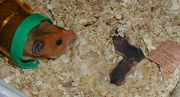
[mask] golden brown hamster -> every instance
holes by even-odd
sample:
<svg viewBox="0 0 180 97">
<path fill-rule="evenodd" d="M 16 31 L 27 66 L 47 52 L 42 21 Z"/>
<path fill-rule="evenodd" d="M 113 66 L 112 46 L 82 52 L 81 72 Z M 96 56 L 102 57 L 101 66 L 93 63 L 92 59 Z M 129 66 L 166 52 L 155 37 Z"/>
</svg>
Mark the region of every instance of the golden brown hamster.
<svg viewBox="0 0 180 97">
<path fill-rule="evenodd" d="M 51 24 L 46 21 L 44 21 L 36 27 L 32 29 L 28 36 L 28 38 L 25 45 L 24 50 L 24 55 L 23 60 L 28 60 L 36 58 L 55 58 L 65 53 L 68 49 L 72 47 L 75 42 L 77 35 L 72 31 L 63 29 L 63 28 L 56 26 Z"/>
</svg>

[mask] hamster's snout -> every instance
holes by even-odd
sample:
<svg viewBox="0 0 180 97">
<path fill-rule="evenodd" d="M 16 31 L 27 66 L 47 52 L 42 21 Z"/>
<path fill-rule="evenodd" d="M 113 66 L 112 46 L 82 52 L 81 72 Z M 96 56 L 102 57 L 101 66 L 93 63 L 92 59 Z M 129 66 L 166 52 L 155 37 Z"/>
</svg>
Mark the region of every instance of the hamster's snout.
<svg viewBox="0 0 180 97">
<path fill-rule="evenodd" d="M 63 30 L 63 35 L 62 36 L 64 37 L 61 37 L 64 42 L 66 42 L 66 43 L 69 48 L 73 46 L 75 43 L 77 39 L 77 37 L 76 33 L 70 30 Z"/>
<path fill-rule="evenodd" d="M 72 32 L 69 33 L 72 33 L 72 39 L 71 44 L 74 44 L 76 42 L 77 38 L 77 37 L 76 33 Z"/>
<path fill-rule="evenodd" d="M 75 43 L 76 39 L 77 39 L 77 37 L 76 33 L 70 30 L 66 31 L 65 29 L 65 33 L 68 34 L 71 39 L 71 43 Z"/>
</svg>

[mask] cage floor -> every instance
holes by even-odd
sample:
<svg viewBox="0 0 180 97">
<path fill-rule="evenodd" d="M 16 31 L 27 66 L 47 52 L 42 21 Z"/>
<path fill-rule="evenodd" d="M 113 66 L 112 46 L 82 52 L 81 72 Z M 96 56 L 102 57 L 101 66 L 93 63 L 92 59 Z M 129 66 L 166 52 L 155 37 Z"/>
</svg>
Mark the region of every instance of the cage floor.
<svg viewBox="0 0 180 97">
<path fill-rule="evenodd" d="M 44 15 L 54 20 L 54 23 L 59 26 L 75 31 L 78 35 L 78 39 L 74 47 L 62 56 L 54 60 L 45 60 L 47 59 L 40 60 L 40 64 L 38 68 L 31 70 L 26 70 L 15 68 L 8 64 L 5 58 L 0 58 L 0 78 L 4 79 L 4 80 L 29 96 L 36 97 L 169 97 L 179 80 L 180 69 L 175 71 L 174 73 L 170 73 L 166 70 L 153 62 L 148 61 L 146 64 L 138 65 L 134 73 L 129 75 L 125 83 L 121 86 L 116 86 L 109 83 L 109 74 L 112 70 L 123 57 L 115 52 L 111 37 L 113 35 L 112 31 L 114 28 L 118 28 L 119 35 L 128 37 L 130 43 L 141 48 L 145 54 L 147 56 L 151 50 L 167 40 L 173 40 L 180 43 L 180 1 L 176 0 L 20 0 L 28 3 L 35 11 Z M 176 97 L 178 92 L 172 94 Z"/>
</svg>

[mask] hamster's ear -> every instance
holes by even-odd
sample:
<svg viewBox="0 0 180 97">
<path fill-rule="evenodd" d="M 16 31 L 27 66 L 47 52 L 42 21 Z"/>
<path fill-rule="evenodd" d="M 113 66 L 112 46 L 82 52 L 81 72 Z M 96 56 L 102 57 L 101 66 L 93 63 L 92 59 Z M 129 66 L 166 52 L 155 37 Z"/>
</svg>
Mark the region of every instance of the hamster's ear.
<svg viewBox="0 0 180 97">
<path fill-rule="evenodd" d="M 39 54 L 42 50 L 44 46 L 44 43 L 40 40 L 35 40 L 33 45 L 32 48 L 32 53 L 36 55 L 40 55 Z"/>
<path fill-rule="evenodd" d="M 40 23 L 38 27 L 41 28 L 45 28 L 49 25 L 50 25 L 47 21 L 43 21 L 41 24 Z"/>
</svg>

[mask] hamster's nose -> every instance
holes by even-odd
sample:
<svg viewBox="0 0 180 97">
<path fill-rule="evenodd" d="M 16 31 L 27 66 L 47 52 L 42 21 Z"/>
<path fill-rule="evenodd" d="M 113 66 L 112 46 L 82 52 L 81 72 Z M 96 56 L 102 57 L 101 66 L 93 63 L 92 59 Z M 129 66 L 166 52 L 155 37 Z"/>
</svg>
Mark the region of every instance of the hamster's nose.
<svg viewBox="0 0 180 97">
<path fill-rule="evenodd" d="M 77 39 L 77 34 L 76 33 L 72 31 L 72 33 L 71 31 L 72 39 L 71 43 L 75 43 L 75 42 Z"/>
<path fill-rule="evenodd" d="M 64 35 L 69 42 L 70 44 L 74 44 L 77 39 L 77 34 L 73 31 L 69 30 L 65 30 L 64 33 Z"/>
</svg>

